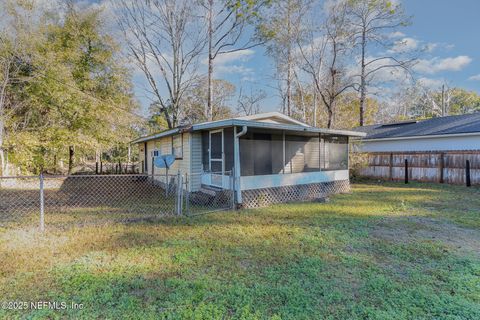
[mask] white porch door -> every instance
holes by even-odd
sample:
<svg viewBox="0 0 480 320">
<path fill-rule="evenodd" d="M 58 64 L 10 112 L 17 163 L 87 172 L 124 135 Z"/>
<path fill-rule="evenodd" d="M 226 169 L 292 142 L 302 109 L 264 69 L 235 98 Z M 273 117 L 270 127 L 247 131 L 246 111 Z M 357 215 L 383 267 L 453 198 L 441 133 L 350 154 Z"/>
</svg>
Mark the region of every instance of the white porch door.
<svg viewBox="0 0 480 320">
<path fill-rule="evenodd" d="M 211 178 L 211 185 L 221 187 L 223 187 L 224 165 L 224 148 L 223 150 L 224 142 L 224 138 L 223 129 L 218 130 L 210 131 L 209 144 L 210 144 L 209 153 L 209 162 Z"/>
</svg>

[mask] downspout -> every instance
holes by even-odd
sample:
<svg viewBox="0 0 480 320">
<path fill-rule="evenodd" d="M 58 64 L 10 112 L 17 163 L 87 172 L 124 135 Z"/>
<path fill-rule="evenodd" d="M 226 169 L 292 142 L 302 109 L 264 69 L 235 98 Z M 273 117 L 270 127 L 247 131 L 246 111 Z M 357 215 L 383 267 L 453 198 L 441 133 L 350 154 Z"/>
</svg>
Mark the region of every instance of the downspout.
<svg viewBox="0 0 480 320">
<path fill-rule="evenodd" d="M 234 127 L 234 131 L 235 135 L 234 140 L 234 164 L 235 162 L 234 169 L 234 182 L 235 180 L 234 186 L 234 190 L 236 197 L 236 203 L 241 205 L 242 201 L 241 187 L 240 180 L 241 176 L 240 159 L 239 138 L 247 133 L 247 126 L 242 126 L 242 130 L 241 131 L 237 133 L 236 128 L 237 127 Z"/>
</svg>

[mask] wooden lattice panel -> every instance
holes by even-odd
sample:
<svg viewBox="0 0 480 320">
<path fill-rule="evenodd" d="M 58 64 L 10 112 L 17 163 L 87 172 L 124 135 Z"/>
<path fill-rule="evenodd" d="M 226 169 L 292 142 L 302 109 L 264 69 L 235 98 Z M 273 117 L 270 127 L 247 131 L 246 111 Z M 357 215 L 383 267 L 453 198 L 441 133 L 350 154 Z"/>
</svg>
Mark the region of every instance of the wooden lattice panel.
<svg viewBox="0 0 480 320">
<path fill-rule="evenodd" d="M 243 200 L 242 207 L 247 208 L 264 207 L 270 205 L 270 204 L 303 201 L 310 201 L 323 198 L 333 194 L 344 193 L 350 191 L 350 185 L 349 180 L 341 180 L 322 183 L 278 187 L 249 190 L 242 191 L 242 196 Z"/>
</svg>

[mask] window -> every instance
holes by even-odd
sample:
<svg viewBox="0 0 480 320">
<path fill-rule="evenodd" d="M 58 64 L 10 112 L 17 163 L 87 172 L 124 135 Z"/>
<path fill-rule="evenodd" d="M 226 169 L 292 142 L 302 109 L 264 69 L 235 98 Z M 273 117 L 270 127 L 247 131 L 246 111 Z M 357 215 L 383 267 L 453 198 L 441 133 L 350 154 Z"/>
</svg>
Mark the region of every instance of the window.
<svg viewBox="0 0 480 320">
<path fill-rule="evenodd" d="M 161 155 L 160 151 L 155 149 L 156 150 L 152 150 L 151 152 L 151 156 L 153 157 L 157 157 Z"/>
<path fill-rule="evenodd" d="M 175 157 L 177 159 L 182 159 L 183 157 L 183 134 L 180 134 L 172 136 L 172 153 Z"/>
</svg>

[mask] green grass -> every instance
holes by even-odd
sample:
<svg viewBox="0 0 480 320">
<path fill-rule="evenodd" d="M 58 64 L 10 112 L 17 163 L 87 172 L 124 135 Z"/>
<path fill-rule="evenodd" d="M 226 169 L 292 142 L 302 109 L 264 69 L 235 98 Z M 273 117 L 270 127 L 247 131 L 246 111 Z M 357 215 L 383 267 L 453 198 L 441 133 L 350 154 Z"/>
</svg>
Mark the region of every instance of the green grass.
<svg viewBox="0 0 480 320">
<path fill-rule="evenodd" d="M 0 310 L 0 318 L 40 318 L 217 319 L 480 319 L 480 189 L 412 183 L 407 186 L 393 183 L 377 184 L 355 184 L 352 194 L 334 196 L 328 203 L 310 203 L 279 205 L 261 209 L 219 213 L 179 219 L 172 218 L 140 223 L 87 226 L 65 230 L 50 229 L 44 237 L 32 230 L 0 229 L 0 296 L 2 301 L 59 301 L 83 303 L 83 310 Z"/>
</svg>

